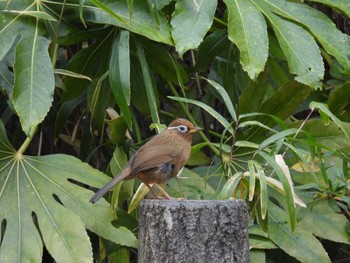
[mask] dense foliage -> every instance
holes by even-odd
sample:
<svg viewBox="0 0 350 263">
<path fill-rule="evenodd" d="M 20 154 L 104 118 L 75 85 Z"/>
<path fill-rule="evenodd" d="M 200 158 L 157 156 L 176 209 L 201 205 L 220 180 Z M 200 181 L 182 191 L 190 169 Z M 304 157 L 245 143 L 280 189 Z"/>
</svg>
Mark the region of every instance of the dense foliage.
<svg viewBox="0 0 350 263">
<path fill-rule="evenodd" d="M 179 179 L 186 199 L 219 199 L 242 198 L 250 205 L 250 247 L 251 262 L 296 262 L 339 262 L 349 256 L 350 180 L 350 81 L 350 3 L 338 0 L 291 1 L 283 0 L 118 0 L 24 0 L 0 2 L 0 262 L 93 262 L 135 262 L 137 250 L 137 203 L 147 195 L 147 189 L 137 179 L 117 184 L 107 198 L 93 205 L 89 201 L 94 191 L 120 172 L 129 157 L 150 137 L 176 117 L 184 117 L 205 129 L 194 140 L 191 156 Z M 175 179 L 165 186 L 168 193 L 175 197 L 183 195 Z"/>
</svg>

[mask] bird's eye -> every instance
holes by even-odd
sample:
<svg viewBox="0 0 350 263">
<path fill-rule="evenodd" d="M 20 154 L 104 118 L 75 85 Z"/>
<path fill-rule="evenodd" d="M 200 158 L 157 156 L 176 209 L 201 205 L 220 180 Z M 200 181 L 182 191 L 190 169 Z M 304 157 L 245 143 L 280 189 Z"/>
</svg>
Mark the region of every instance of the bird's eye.
<svg viewBox="0 0 350 263">
<path fill-rule="evenodd" d="M 177 125 L 177 129 L 182 133 L 186 133 L 188 129 L 187 126 L 183 125 L 179 125 L 178 127 Z"/>
</svg>

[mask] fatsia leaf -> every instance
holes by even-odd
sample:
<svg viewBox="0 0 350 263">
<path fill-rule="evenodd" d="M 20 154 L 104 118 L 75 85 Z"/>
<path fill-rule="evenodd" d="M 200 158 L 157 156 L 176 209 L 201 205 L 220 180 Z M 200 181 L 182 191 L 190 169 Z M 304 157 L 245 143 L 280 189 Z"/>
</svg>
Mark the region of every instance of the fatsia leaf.
<svg viewBox="0 0 350 263">
<path fill-rule="evenodd" d="M 41 19 L 54 21 L 58 21 L 56 19 L 49 14 L 41 11 L 27 11 L 9 10 L 4 10 L 2 11 L 16 14 L 21 15 L 26 15 L 34 17 Z"/>
<path fill-rule="evenodd" d="M 271 202 L 269 204 L 269 236 L 272 241 L 281 248 L 287 253 L 297 259 L 301 262 L 310 262 L 329 263 L 331 262 L 329 258 L 320 241 L 311 234 L 310 231 L 306 230 L 298 224 L 293 234 L 287 226 L 287 214 L 280 208 Z"/>
<path fill-rule="evenodd" d="M 29 37 L 22 38 L 16 47 L 14 69 L 15 79 L 13 95 L 13 105 L 20 119 L 23 131 L 28 135 L 45 117 L 51 105 L 53 99 L 54 83 L 54 75 L 50 58 L 48 52 L 49 40 L 37 35 L 37 30 L 33 35 Z"/>
<path fill-rule="evenodd" d="M 336 213 L 329 205 L 327 200 L 324 200 L 313 207 L 306 215 L 301 222 L 302 226 L 310 231 L 317 236 L 326 239 L 331 240 L 335 242 L 339 242 L 343 243 L 350 244 L 350 236 L 346 229 L 348 224 L 348 220 L 345 216 L 340 213 Z M 323 230 L 327 229 L 327 231 Z"/>
<path fill-rule="evenodd" d="M 178 0 L 175 6 L 175 10 L 172 16 L 171 22 L 172 30 L 172 36 L 175 43 L 175 47 L 177 51 L 181 57 L 187 50 L 195 48 L 199 46 L 210 27 L 213 21 L 214 15 L 216 8 L 217 4 L 217 0 L 205 1 L 207 0 Z"/>
<path fill-rule="evenodd" d="M 111 222 L 115 219 L 106 201 L 102 200 L 94 205 L 88 202 L 93 193 L 83 186 L 88 185 L 98 188 L 102 186 L 110 179 L 108 177 L 88 165 L 73 157 L 61 154 L 35 157 L 22 155 L 14 150 L 6 137 L 4 125 L 0 121 L 0 222 L 5 222 L 2 229 L 2 241 L 0 247 L 0 262 L 40 262 L 42 258 L 43 244 L 57 262 L 92 262 L 92 248 L 85 227 L 103 237 L 122 245 L 136 247 L 137 243 L 135 236 L 128 230 L 124 228 L 114 228 Z"/>
<path fill-rule="evenodd" d="M 240 51 L 240 60 L 244 70 L 247 72 L 250 78 L 255 80 L 259 74 L 264 69 L 268 55 L 268 40 L 266 23 L 260 11 L 248 1 L 244 0 L 226 0 L 225 2 L 228 8 L 228 36 L 230 40 L 236 44 Z"/>
<path fill-rule="evenodd" d="M 16 38 L 20 35 L 24 36 L 27 35 L 32 35 L 35 29 L 36 25 L 36 19 L 32 17 L 21 15 L 23 14 L 12 14 L 8 12 L 0 12 L 0 62 L 10 49 L 15 42 Z M 6 1 L 0 2 L 0 10 L 11 9 L 20 11 L 27 10 L 31 7 L 26 1 Z"/>
</svg>

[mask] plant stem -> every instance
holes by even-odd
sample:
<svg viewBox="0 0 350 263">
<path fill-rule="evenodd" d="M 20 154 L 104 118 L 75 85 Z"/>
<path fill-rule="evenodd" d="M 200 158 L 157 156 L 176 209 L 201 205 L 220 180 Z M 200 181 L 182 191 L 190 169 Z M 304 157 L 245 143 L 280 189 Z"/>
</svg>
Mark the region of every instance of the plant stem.
<svg viewBox="0 0 350 263">
<path fill-rule="evenodd" d="M 39 126 L 34 127 L 32 130 L 31 130 L 29 135 L 18 150 L 17 153 L 17 155 L 21 155 L 25 152 L 33 138 L 37 130 L 37 127 Z"/>
</svg>

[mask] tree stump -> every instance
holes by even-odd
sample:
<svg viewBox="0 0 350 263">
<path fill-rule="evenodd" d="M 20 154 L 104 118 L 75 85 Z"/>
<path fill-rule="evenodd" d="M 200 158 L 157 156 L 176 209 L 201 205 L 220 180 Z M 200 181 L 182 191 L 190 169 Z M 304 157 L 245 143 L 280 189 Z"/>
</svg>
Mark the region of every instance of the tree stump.
<svg viewBox="0 0 350 263">
<path fill-rule="evenodd" d="M 249 213 L 248 208 L 245 202 L 241 200 L 236 200 L 218 201 L 214 200 L 208 201 L 200 200 L 196 201 L 192 200 L 143 200 L 139 206 L 139 239 L 138 263 L 179 263 L 183 262 L 190 263 L 210 263 L 223 262 L 228 263 L 239 262 L 249 263 L 248 229 L 248 221 Z"/>
</svg>

